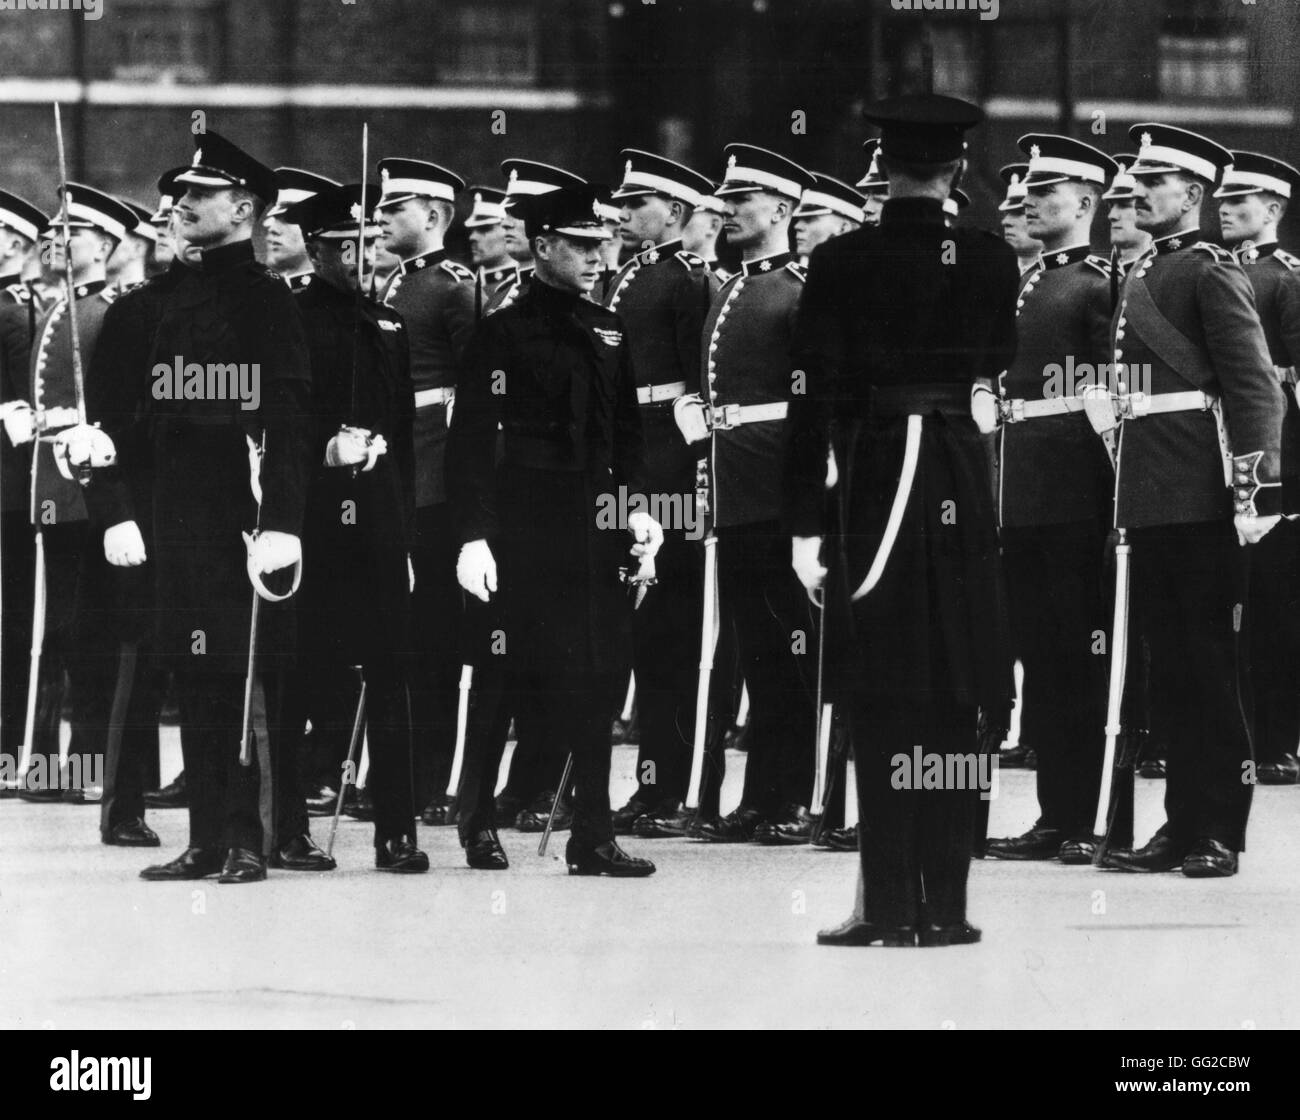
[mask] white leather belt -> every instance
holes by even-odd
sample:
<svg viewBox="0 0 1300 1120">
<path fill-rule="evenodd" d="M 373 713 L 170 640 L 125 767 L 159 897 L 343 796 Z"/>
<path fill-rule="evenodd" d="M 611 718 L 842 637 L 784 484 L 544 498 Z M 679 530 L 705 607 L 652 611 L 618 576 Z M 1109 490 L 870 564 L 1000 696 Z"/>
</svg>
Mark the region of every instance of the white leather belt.
<svg viewBox="0 0 1300 1120">
<path fill-rule="evenodd" d="M 1217 399 L 1197 389 L 1183 392 L 1154 394 L 1134 393 L 1119 398 L 1121 419 L 1135 419 L 1150 415 L 1188 411 L 1208 411 L 1216 407 Z"/>
<path fill-rule="evenodd" d="M 766 404 L 752 405 L 730 404 L 712 407 L 709 413 L 709 426 L 711 430 L 727 430 L 746 424 L 779 420 L 786 418 L 788 411 L 788 402 L 775 402 Z"/>
<path fill-rule="evenodd" d="M 454 387 L 443 387 L 416 391 L 414 395 L 414 407 L 418 409 L 438 405 L 446 405 L 454 399 L 455 393 Z"/>
<path fill-rule="evenodd" d="M 36 410 L 35 417 L 38 431 L 45 432 L 55 429 L 79 424 L 79 415 L 76 409 L 71 407 L 55 407 L 50 409 Z"/>
<path fill-rule="evenodd" d="M 685 394 L 686 386 L 684 381 L 637 387 L 637 394 L 638 403 L 643 405 L 672 400 Z"/>
<path fill-rule="evenodd" d="M 1041 400 L 1011 399 L 1003 399 L 999 401 L 999 416 L 1005 423 L 1016 423 L 1031 419 L 1083 411 L 1083 401 L 1075 396 L 1046 398 Z"/>
</svg>

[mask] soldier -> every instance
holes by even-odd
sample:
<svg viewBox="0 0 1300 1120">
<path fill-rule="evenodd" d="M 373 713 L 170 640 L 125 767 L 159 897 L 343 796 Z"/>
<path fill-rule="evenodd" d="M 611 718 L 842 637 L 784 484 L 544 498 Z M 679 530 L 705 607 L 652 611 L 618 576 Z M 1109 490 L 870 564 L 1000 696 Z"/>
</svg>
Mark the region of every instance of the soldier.
<svg viewBox="0 0 1300 1120">
<path fill-rule="evenodd" d="M 158 239 L 158 231 L 152 223 L 152 211 L 138 203 L 126 198 L 119 198 L 120 202 L 131 210 L 136 220 L 110 259 L 108 269 L 108 280 L 119 295 L 131 287 L 144 281 L 146 277 L 148 262 L 152 259 Z"/>
<path fill-rule="evenodd" d="M 1282 384 L 1287 408 L 1282 430 L 1283 513 L 1300 514 L 1300 407 L 1297 403 L 1296 365 L 1300 363 L 1300 258 L 1278 247 L 1278 226 L 1295 192 L 1300 191 L 1300 172 L 1285 162 L 1257 153 L 1233 151 L 1218 191 L 1220 226 L 1224 240 L 1233 250 L 1251 283 L 1273 366 Z M 1264 784 L 1295 784 L 1300 778 L 1295 750 L 1300 737 L 1300 702 L 1294 686 L 1300 674 L 1300 600 L 1293 585 L 1300 566 L 1300 525 L 1288 515 L 1256 546 L 1251 557 L 1250 605 L 1251 673 L 1255 706 L 1254 743 L 1257 781 Z"/>
<path fill-rule="evenodd" d="M 26 706 L 35 558 L 30 520 L 30 444 L 18 447 L 8 438 L 0 438 L 0 568 L 2 609 L 0 626 L 0 756 L 10 773 L 16 773 L 18 750 L 21 744 Z M 24 430 L 15 433 L 25 437 L 31 415 L 22 406 L 28 398 L 28 364 L 36 323 L 42 309 L 34 288 L 23 279 L 24 268 L 48 219 L 44 213 L 27 201 L 6 191 L 0 191 L 0 418 Z M 17 793 L 17 788 L 0 783 L 0 796 Z"/>
<path fill-rule="evenodd" d="M 1028 170 L 1028 163 L 1012 163 L 1001 168 L 999 174 L 1007 186 L 1005 197 L 998 207 L 1003 237 L 1016 253 L 1022 277 L 1041 266 L 1042 243 L 1028 233 L 1025 207 L 1027 192 L 1024 180 Z"/>
<path fill-rule="evenodd" d="M 726 204 L 711 193 L 703 195 L 682 230 L 682 250 L 700 257 L 721 284 L 729 277 L 722 275 L 717 256 L 717 243 L 726 214 Z"/>
<path fill-rule="evenodd" d="M 471 254 L 471 263 L 475 271 L 475 305 L 476 319 L 482 317 L 486 293 L 488 294 L 515 272 L 515 267 L 507 247 L 505 225 L 506 218 L 505 192 L 484 186 L 471 186 L 470 190 L 473 201 L 472 210 L 464 222 Z"/>
<path fill-rule="evenodd" d="M 633 656 L 640 735 L 636 794 L 613 815 L 614 833 L 654 837 L 682 835 L 686 824 L 680 811 L 689 778 L 702 606 L 703 572 L 701 545 L 703 529 L 695 503 L 696 454 L 685 443 L 673 419 L 673 402 L 698 380 L 703 325 L 718 284 L 703 260 L 681 248 L 681 234 L 700 198 L 714 188 L 708 179 L 673 161 L 636 149 L 623 149 L 624 175 L 613 198 L 622 205 L 621 241 L 632 254 L 611 285 L 604 305 L 624 320 L 645 445 L 646 489 L 682 512 L 678 524 L 663 524 L 665 539 L 656 559 L 658 581 L 633 616 Z"/>
<path fill-rule="evenodd" d="M 311 383 L 302 320 L 286 285 L 253 258 L 252 235 L 261 210 L 275 195 L 273 171 L 213 131 L 197 135 L 193 163 L 177 172 L 179 227 L 185 239 L 202 250 L 202 268 L 185 274 L 165 299 L 147 364 L 130 371 L 103 412 L 103 425 L 117 446 L 119 467 L 96 479 L 89 492 L 105 531 L 104 554 L 115 567 L 153 563 L 157 653 L 175 673 L 190 807 L 190 842 L 179 858 L 140 872 L 148 880 L 192 880 L 218 874 L 221 884 L 263 881 L 274 830 L 261 811 L 274 804 L 270 782 L 281 728 L 277 669 L 291 648 L 286 612 L 261 608 L 255 663 L 250 667 L 249 582 L 301 564 L 300 530 L 312 452 L 306 422 Z M 253 673 L 254 763 L 241 766 L 246 673 Z M 187 370 L 204 374 L 198 395 L 176 392 L 175 369 Z M 244 369 L 237 392 L 231 392 L 231 367 Z"/>
<path fill-rule="evenodd" d="M 1063 136 L 1029 134 L 1018 142 L 1029 157 L 1025 210 L 1028 236 L 1042 245 L 1042 266 L 1022 273 L 1017 312 L 1017 355 L 1000 383 L 997 509 L 1014 647 L 1025 671 L 1020 704 L 1022 740 L 1036 744 L 1039 819 L 1023 836 L 988 840 L 987 855 L 1006 860 L 1060 859 L 1063 863 L 1090 864 L 1095 850 L 1092 833 L 1101 776 L 1107 681 L 1095 636 L 1107 628 L 1103 596 L 1103 560 L 1114 478 L 1108 456 L 1085 417 L 1074 376 L 1095 384 L 1109 356 L 1110 270 L 1105 258 L 1090 253 L 1089 233 L 1108 177 L 1118 169 L 1111 159 L 1089 145 Z"/>
<path fill-rule="evenodd" d="M 107 283 L 107 262 L 137 220 L 132 210 L 111 196 L 79 183 L 67 183 L 69 238 L 58 215 L 53 218 L 53 264 L 62 270 L 69 259 L 74 291 L 61 297 L 39 320 L 31 355 L 29 393 L 35 419 L 32 476 L 32 522 L 43 539 L 45 595 L 44 648 L 38 675 L 32 755 L 37 781 L 29 781 L 20 796 L 32 801 L 58 801 L 65 796 L 59 774 L 60 722 L 66 696 L 71 701 L 73 741 L 70 752 L 83 764 L 102 757 L 102 738 L 106 715 L 98 705 L 112 678 L 106 675 L 113 661 L 102 634 L 82 632 L 83 612 L 99 604 L 79 601 L 79 586 L 84 554 L 99 543 L 90 526 L 82 486 L 57 469 L 52 436 L 79 423 L 69 299 L 75 299 L 81 362 L 88 364 L 93 359 L 104 315 L 117 292 Z M 82 800 L 81 786 L 68 788 L 69 799 Z"/>
<path fill-rule="evenodd" d="M 716 842 L 806 843 L 810 839 L 816 639 L 811 605 L 789 570 L 787 547 L 780 529 L 780 479 L 787 411 L 792 394 L 802 389 L 791 349 L 794 319 L 805 276 L 788 249 L 789 224 L 801 196 L 816 184 L 812 174 L 776 153 L 741 143 L 726 147 L 727 172 L 717 195 L 727 200 L 729 215 L 724 227 L 730 245 L 741 251 L 744 266 L 718 291 L 705 324 L 706 353 L 698 392 L 679 398 L 674 405 L 678 424 L 689 442 L 711 438 L 711 497 L 718 552 L 720 610 L 734 622 L 750 702 L 750 742 L 741 804 L 727 816 L 699 822 L 700 837 Z"/>
<path fill-rule="evenodd" d="M 1137 183 L 1128 170 L 1136 160 L 1136 155 L 1126 153 L 1113 157 L 1119 169 L 1109 188 L 1102 196 L 1107 205 L 1107 215 L 1113 256 L 1117 253 L 1119 268 L 1118 280 L 1122 278 L 1132 264 L 1143 257 L 1151 245 L 1151 235 L 1137 226 L 1136 211 Z"/>
<path fill-rule="evenodd" d="M 300 229 L 284 219 L 285 212 L 291 206 L 313 196 L 322 189 L 340 185 L 334 180 L 315 173 L 292 167 L 277 167 L 274 172 L 277 191 L 275 202 L 266 211 L 263 222 L 266 265 L 284 279 L 292 291 L 297 292 L 310 285 L 313 271 L 312 264 Z"/>
<path fill-rule="evenodd" d="M 174 199 L 171 194 L 160 194 L 158 206 L 150 216 L 150 222 L 158 235 L 155 243 L 149 271 L 151 275 L 161 274 L 169 267 L 175 257 L 174 230 L 173 214 L 174 210 Z"/>
<path fill-rule="evenodd" d="M 612 192 L 607 188 L 600 188 L 597 196 L 596 211 L 610 237 L 602 245 L 602 268 L 600 280 L 592 292 L 592 299 L 605 305 L 620 267 L 622 248 L 620 230 L 622 225 L 623 209 L 617 202 L 611 199 Z"/>
<path fill-rule="evenodd" d="M 592 187 L 558 189 L 526 201 L 523 220 L 538 268 L 530 286 L 510 307 L 482 321 L 470 346 L 448 448 L 448 473 L 460 550 L 457 571 L 462 588 L 493 607 L 506 644 L 501 656 L 483 658 L 461 790 L 459 829 L 471 868 L 504 869 L 508 863 L 495 829 L 493 795 L 508 711 L 502 700 L 526 690 L 543 699 L 548 720 L 572 752 L 575 793 L 572 831 L 565 854 L 570 874 L 639 877 L 653 873 L 654 864 L 625 854 L 614 839 L 609 801 L 610 717 L 618 696 L 617 664 L 623 661 L 629 605 L 619 574 L 629 563 L 623 526 L 602 528 L 597 513 L 603 496 L 641 493 L 644 460 L 635 388 L 621 318 L 584 298 L 599 278 L 600 244 L 608 235 L 596 214 Z M 634 535 L 633 557 L 652 558 L 663 538 L 657 523 L 642 509 L 629 513 L 624 527 Z"/>
<path fill-rule="evenodd" d="M 826 583 L 828 646 L 838 696 L 850 713 L 860 810 L 862 889 L 856 914 L 840 927 L 817 935 L 820 945 L 952 945 L 978 941 L 980 932 L 966 922 L 966 884 L 980 780 L 969 772 L 977 747 L 998 742 L 997 728 L 977 735 L 977 708 L 994 724 L 1010 710 L 1011 666 L 1000 594 L 995 522 L 982 438 L 971 413 L 974 389 L 991 405 L 990 383 L 1014 356 L 1015 255 L 1001 239 L 983 231 L 945 228 L 942 203 L 963 166 L 964 133 L 984 117 L 978 107 L 947 97 L 921 96 L 876 103 L 865 116 L 883 128 L 880 157 L 891 187 L 879 224 L 833 240 L 815 250 L 797 325 L 794 360 L 807 374 L 808 393 L 794 399 L 787 473 L 787 523 L 792 532 L 794 570 L 810 592 Z M 837 418 L 835 455 L 840 477 L 840 528 L 821 564 L 831 417 Z M 899 764 L 921 753 L 967 764 L 965 779 L 936 790 Z M 986 429 L 992 430 L 993 409 L 986 404 Z"/>
<path fill-rule="evenodd" d="M 1279 463 L 1283 399 L 1248 280 L 1230 252 L 1200 239 L 1200 208 L 1231 153 L 1202 135 L 1156 123 L 1143 123 L 1129 131 L 1141 145 L 1135 165 L 1137 223 L 1154 237 L 1151 252 L 1127 275 L 1112 327 L 1121 423 L 1117 467 L 1115 525 L 1129 534 L 1132 548 L 1132 606 L 1151 651 L 1153 709 L 1168 722 L 1166 822 L 1143 848 L 1111 850 L 1104 865 L 1126 871 L 1181 871 L 1189 877 L 1226 877 L 1236 873 L 1251 801 L 1251 743 L 1238 680 L 1237 642 L 1243 620 L 1242 585 L 1248 555 L 1238 546 L 1257 543 L 1277 524 L 1282 503 Z"/>
<path fill-rule="evenodd" d="M 410 687 L 416 743 L 416 798 L 428 824 L 445 824 L 450 801 L 445 792 L 454 749 L 460 668 L 461 594 L 455 578 L 456 552 L 444 479 L 445 442 L 460 368 L 460 356 L 474 324 L 474 277 L 469 269 L 448 257 L 443 242 L 454 216 L 454 195 L 466 185 L 456 173 L 423 161 L 388 157 L 378 163 L 383 193 L 377 211 L 386 246 L 403 259 L 381 299 L 404 320 L 410 354 L 410 373 L 414 388 L 415 528 L 411 552 L 415 580 L 411 637 L 415 645 Z"/>
<path fill-rule="evenodd" d="M 315 464 L 304 523 L 305 574 L 298 601 L 301 652 L 292 690 L 305 699 L 315 681 L 359 663 L 366 683 L 365 722 L 370 762 L 368 785 L 374 803 L 376 868 L 384 871 L 414 873 L 428 870 L 428 857 L 417 847 L 412 772 L 411 714 L 403 658 L 411 643 L 402 635 L 410 625 L 409 556 L 415 521 L 413 420 L 414 410 L 406 329 L 397 313 L 358 296 L 370 279 L 358 273 L 358 254 L 368 268 L 378 227 L 367 222 L 379 190 L 362 203 L 360 184 L 327 188 L 286 208 L 282 220 L 300 227 L 317 280 L 298 295 L 311 354 Z M 292 822 L 282 821 L 277 865 L 306 870 L 330 870 L 335 863 L 312 843 L 305 812 Z M 340 726 L 339 753 L 346 757 L 349 722 Z M 362 208 L 367 217 L 364 248 L 357 244 Z"/>
<path fill-rule="evenodd" d="M 879 156 L 879 140 L 873 138 L 864 142 L 863 148 L 868 158 L 868 168 L 862 179 L 855 184 L 856 189 L 863 193 L 866 200 L 863 206 L 864 214 L 864 224 L 874 226 L 879 224 L 883 204 L 889 194 L 889 182 L 881 167 Z"/>
<path fill-rule="evenodd" d="M 803 265 L 816 246 L 831 238 L 859 228 L 864 224 L 866 197 L 853 188 L 831 176 L 814 173 L 815 186 L 805 191 L 793 216 L 795 251 Z"/>
</svg>

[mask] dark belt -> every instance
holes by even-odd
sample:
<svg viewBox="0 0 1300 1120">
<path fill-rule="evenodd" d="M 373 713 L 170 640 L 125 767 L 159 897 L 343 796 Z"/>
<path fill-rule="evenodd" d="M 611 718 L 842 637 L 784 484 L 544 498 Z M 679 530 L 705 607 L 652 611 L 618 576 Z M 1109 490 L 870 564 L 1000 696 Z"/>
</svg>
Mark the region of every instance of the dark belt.
<svg viewBox="0 0 1300 1120">
<path fill-rule="evenodd" d="M 946 415 L 957 415 L 970 418 L 970 397 L 971 389 L 969 385 L 934 384 L 909 386 L 874 386 L 870 392 L 871 412 L 878 417 L 896 417 L 916 414 L 925 415 L 936 412 Z"/>
</svg>

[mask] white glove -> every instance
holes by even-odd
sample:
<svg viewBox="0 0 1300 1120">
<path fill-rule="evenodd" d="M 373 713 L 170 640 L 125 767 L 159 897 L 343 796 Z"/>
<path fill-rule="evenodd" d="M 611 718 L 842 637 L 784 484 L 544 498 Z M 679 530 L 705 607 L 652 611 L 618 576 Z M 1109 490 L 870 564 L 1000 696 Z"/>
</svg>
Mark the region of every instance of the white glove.
<svg viewBox="0 0 1300 1120">
<path fill-rule="evenodd" d="M 412 562 L 408 554 L 407 560 L 409 592 L 413 594 L 416 583 L 416 578 Z"/>
<path fill-rule="evenodd" d="M 819 561 L 823 537 L 792 537 L 792 566 L 800 582 L 810 594 L 822 586 L 828 569 Z"/>
<path fill-rule="evenodd" d="M 702 399 L 699 394 L 688 394 L 677 398 L 673 405 L 674 419 L 686 443 L 691 444 L 699 442 L 708 438 L 709 431 Z"/>
<path fill-rule="evenodd" d="M 833 447 L 828 449 L 827 464 L 827 468 L 825 482 L 825 489 L 828 491 L 833 490 L 838 481 L 838 467 Z"/>
<path fill-rule="evenodd" d="M 970 406 L 972 418 L 981 434 L 991 434 L 996 431 L 998 418 L 998 402 L 990 387 L 981 381 L 972 386 Z"/>
<path fill-rule="evenodd" d="M 104 534 L 103 543 L 105 558 L 111 565 L 119 567 L 138 566 L 144 563 L 147 558 L 145 546 L 137 523 L 132 520 L 119 523 L 107 529 Z"/>
<path fill-rule="evenodd" d="M 35 437 L 35 417 L 30 405 L 26 401 L 17 400 L 0 404 L 0 418 L 11 442 L 16 447 L 32 441 Z"/>
<path fill-rule="evenodd" d="M 461 587 L 484 602 L 489 601 L 490 594 L 497 590 L 497 570 L 494 558 L 485 538 L 465 543 L 462 547 L 457 561 L 457 577 Z"/>
<path fill-rule="evenodd" d="M 365 462 L 369 455 L 370 431 L 364 429 L 345 425 L 331 438 L 326 447 L 325 458 L 326 465 L 332 467 L 354 466 Z"/>
<path fill-rule="evenodd" d="M 636 543 L 630 551 L 632 555 L 647 558 L 653 558 L 661 547 L 664 539 L 662 526 L 645 511 L 636 511 L 628 516 L 628 528 L 633 534 Z"/>
<path fill-rule="evenodd" d="M 56 464 L 60 473 L 71 482 L 76 480 L 78 471 L 87 467 L 95 469 L 111 466 L 116 462 L 115 445 L 109 436 L 97 427 L 85 424 L 79 424 L 60 432 L 54 437 L 53 450 Z"/>
<path fill-rule="evenodd" d="M 291 534 L 274 531 L 266 531 L 253 538 L 248 549 L 251 568 L 259 574 L 269 574 L 301 562 L 302 558 L 301 542 L 299 537 Z"/>
<path fill-rule="evenodd" d="M 446 425 L 448 429 L 451 427 L 455 398 L 454 392 L 449 398 L 446 405 L 445 418 Z"/>
<path fill-rule="evenodd" d="M 1281 519 L 1280 515 L 1256 516 L 1234 515 L 1234 524 L 1237 534 L 1239 545 L 1256 544 L 1270 531 L 1274 528 Z"/>
</svg>

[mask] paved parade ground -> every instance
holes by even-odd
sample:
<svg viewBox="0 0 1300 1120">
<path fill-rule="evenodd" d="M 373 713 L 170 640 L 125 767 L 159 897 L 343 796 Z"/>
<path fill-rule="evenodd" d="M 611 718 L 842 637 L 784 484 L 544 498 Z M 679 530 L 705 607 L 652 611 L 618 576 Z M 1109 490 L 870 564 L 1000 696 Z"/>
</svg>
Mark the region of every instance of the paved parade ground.
<svg viewBox="0 0 1300 1120">
<path fill-rule="evenodd" d="M 433 869 L 424 876 L 394 877 L 371 870 L 370 825 L 344 819 L 338 844 L 339 870 L 319 876 L 271 870 L 268 883 L 246 886 L 144 883 L 136 875 L 147 862 L 178 853 L 186 837 L 185 811 L 152 811 L 148 820 L 164 840 L 161 852 L 108 848 L 98 844 L 95 808 L 0 801 L 0 1027 L 111 1028 L 713 1027 L 1118 1028 L 1275 1028 L 1300 1026 L 1300 971 L 1295 966 L 1300 910 L 1294 863 L 1300 788 L 1258 789 L 1249 846 L 1234 880 L 1193 882 L 1177 874 L 1134 876 L 1038 863 L 975 863 L 970 880 L 970 918 L 985 931 L 980 945 L 937 950 L 829 949 L 814 945 L 815 931 L 848 915 L 854 894 L 854 856 L 813 851 L 628 839 L 628 849 L 655 859 L 660 871 L 644 882 L 566 876 L 561 833 L 546 860 L 536 856 L 537 836 L 501 833 L 513 866 L 502 874 L 467 870 L 452 829 L 420 829 Z M 1034 817 L 1033 773 L 1004 770 L 991 818 L 994 835 L 1022 831 Z M 1139 780 L 1138 838 L 1158 824 L 1163 783 Z M 632 791 L 635 747 L 614 749 L 615 805 Z M 729 763 L 724 811 L 739 795 L 743 755 Z M 329 832 L 327 820 L 313 823 L 321 844 Z M 174 756 L 175 728 L 163 728 Z"/>
</svg>

